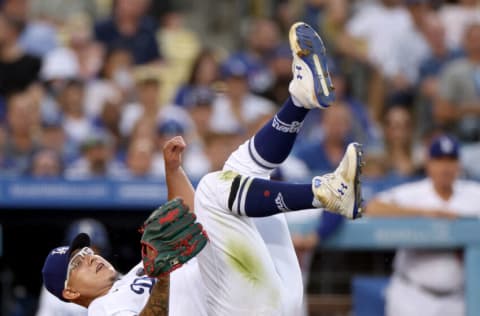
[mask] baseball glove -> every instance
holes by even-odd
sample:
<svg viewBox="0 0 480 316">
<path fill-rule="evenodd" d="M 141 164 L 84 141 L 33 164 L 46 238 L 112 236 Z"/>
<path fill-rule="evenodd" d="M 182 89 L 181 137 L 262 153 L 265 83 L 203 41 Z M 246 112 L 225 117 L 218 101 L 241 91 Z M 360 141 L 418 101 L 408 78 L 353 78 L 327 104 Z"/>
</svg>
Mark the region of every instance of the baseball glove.
<svg viewBox="0 0 480 316">
<path fill-rule="evenodd" d="M 142 260 L 146 274 L 151 277 L 158 277 L 167 274 L 180 267 L 200 252 L 207 243 L 208 238 L 201 224 L 195 222 L 196 216 L 190 212 L 188 208 L 181 199 L 175 199 L 168 202 L 156 210 L 149 216 L 140 230 L 143 234 L 141 239 L 142 253 Z"/>
</svg>

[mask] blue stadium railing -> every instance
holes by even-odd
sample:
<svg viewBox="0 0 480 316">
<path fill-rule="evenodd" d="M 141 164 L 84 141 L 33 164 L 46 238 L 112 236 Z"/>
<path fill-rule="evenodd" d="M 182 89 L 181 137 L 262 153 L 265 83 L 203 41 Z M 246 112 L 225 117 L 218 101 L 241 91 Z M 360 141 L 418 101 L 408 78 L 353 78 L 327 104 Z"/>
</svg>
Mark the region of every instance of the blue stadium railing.
<svg viewBox="0 0 480 316">
<path fill-rule="evenodd" d="M 167 192 L 165 182 L 161 181 L 108 181 L 104 180 L 100 181 L 74 181 L 52 180 L 36 180 L 19 178 L 14 180 L 0 180 L 0 208 L 4 209 L 21 208 L 26 208 L 73 209 L 91 208 L 108 210 L 109 209 L 142 209 L 140 210 L 153 209 L 167 200 Z"/>
<path fill-rule="evenodd" d="M 391 219 L 366 218 L 346 223 L 326 241 L 322 243 L 322 247 L 341 250 L 380 250 L 402 248 L 423 248 L 427 249 L 442 248 L 464 248 L 464 257 L 466 288 L 466 298 L 467 316 L 480 316 L 480 220 L 476 218 L 468 219 L 450 220 L 430 219 L 397 218 Z"/>
</svg>

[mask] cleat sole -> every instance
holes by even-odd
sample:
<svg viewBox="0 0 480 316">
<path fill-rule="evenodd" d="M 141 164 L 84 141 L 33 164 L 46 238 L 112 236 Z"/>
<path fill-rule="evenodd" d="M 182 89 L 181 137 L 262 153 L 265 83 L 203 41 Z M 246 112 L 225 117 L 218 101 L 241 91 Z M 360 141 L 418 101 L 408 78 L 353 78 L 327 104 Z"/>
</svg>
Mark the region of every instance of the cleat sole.
<svg viewBox="0 0 480 316">
<path fill-rule="evenodd" d="M 365 164 L 363 160 L 363 150 L 361 144 L 354 144 L 355 149 L 357 158 L 357 167 L 354 182 L 355 197 L 354 208 L 352 216 L 352 220 L 358 218 L 362 216 L 362 203 L 363 201 L 361 191 L 361 184 L 360 177 L 362 172 L 362 168 Z"/>
<path fill-rule="evenodd" d="M 302 22 L 296 22 L 290 29 L 289 35 L 290 43 L 293 53 L 303 60 L 309 66 L 313 73 L 314 78 L 319 79 L 314 81 L 314 91 L 315 97 L 323 107 L 328 107 L 335 97 L 333 92 L 334 88 L 328 71 L 328 68 L 324 67 L 320 61 L 321 58 L 326 58 L 326 50 L 322 40 L 321 39 L 310 26 Z M 323 97 L 324 102 L 320 103 L 320 97 Z M 312 51 L 319 52 L 320 56 L 316 53 L 312 53 Z M 317 48 L 313 46 L 317 44 Z"/>
</svg>

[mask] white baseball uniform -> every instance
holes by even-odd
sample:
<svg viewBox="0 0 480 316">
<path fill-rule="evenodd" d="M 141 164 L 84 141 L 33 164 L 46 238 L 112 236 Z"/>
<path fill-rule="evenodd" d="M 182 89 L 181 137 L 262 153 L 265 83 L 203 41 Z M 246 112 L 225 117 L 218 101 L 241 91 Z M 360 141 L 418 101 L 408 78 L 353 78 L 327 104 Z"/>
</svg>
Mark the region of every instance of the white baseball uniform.
<svg viewBox="0 0 480 316">
<path fill-rule="evenodd" d="M 407 316 L 419 315 L 426 316 L 435 316 L 439 315 L 460 316 L 465 314 L 463 291 L 464 284 L 463 265 L 459 256 L 453 251 L 443 251 L 411 250 L 402 249 L 397 252 L 394 263 L 394 274 L 387 291 L 387 302 L 386 309 L 387 315 L 394 316 L 398 315 Z M 474 217 L 480 216 L 480 184 L 474 182 L 459 180 L 454 184 L 453 196 L 447 201 L 441 199 L 434 190 L 433 185 L 430 179 L 425 179 L 417 182 L 405 184 L 379 194 L 379 200 L 387 203 L 391 203 L 404 207 L 412 207 L 429 210 L 434 209 L 449 210 L 461 216 Z"/>
<path fill-rule="evenodd" d="M 142 310 L 150 297 L 150 293 L 156 280 L 143 275 L 143 264 L 139 263 L 117 281 L 113 285 L 107 294 L 92 301 L 88 309 L 88 316 L 131 316 L 138 315 Z M 170 283 L 169 316 L 175 316 L 200 315 L 207 315 L 204 307 L 203 286 L 195 257 L 178 269 L 174 271 L 170 274 Z"/>
<path fill-rule="evenodd" d="M 227 205 L 231 183 L 236 173 L 259 178 L 269 178 L 270 170 L 261 167 L 251 158 L 251 154 L 268 166 L 268 162 L 263 161 L 256 152 L 254 147 L 247 142 L 239 147 L 227 160 L 222 171 L 210 173 L 201 180 L 195 193 L 195 211 L 199 220 L 207 231 L 210 241 L 197 258 L 203 281 L 208 315 L 226 315 L 231 316 L 242 315 L 300 315 L 303 295 L 302 277 L 285 218 L 283 214 L 262 218 L 249 218 L 236 215 L 229 211 Z M 244 199 L 239 203 L 245 203 Z"/>
</svg>

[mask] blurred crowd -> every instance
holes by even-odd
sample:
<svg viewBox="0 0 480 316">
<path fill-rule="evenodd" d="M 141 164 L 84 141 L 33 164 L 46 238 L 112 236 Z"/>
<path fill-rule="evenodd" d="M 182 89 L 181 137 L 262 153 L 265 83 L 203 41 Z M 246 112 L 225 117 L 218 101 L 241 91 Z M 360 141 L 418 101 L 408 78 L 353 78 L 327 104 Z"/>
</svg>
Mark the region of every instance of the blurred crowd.
<svg viewBox="0 0 480 316">
<path fill-rule="evenodd" d="M 175 135 L 183 135 L 188 145 L 183 167 L 192 178 L 198 178 L 210 171 L 220 168 L 228 155 L 270 117 L 289 95 L 288 86 L 291 76 L 291 54 L 288 44 L 288 29 L 294 21 L 302 20 L 313 26 L 321 35 L 331 57 L 329 69 L 334 81 L 337 100 L 329 110 L 311 112 L 295 150 L 295 158 L 286 164 L 282 173 L 286 178 L 305 177 L 311 172 L 330 172 L 340 160 L 348 142 L 354 140 L 365 144 L 367 165 L 364 175 L 375 191 L 423 175 L 426 145 L 433 136 L 446 131 L 461 141 L 464 176 L 480 179 L 480 169 L 475 158 L 480 156 L 480 7 L 477 0 L 442 1 L 438 0 L 300 0 L 254 1 L 243 5 L 230 0 L 230 10 L 238 9 L 237 15 L 212 1 L 205 2 L 207 9 L 197 10 L 194 1 L 171 1 L 87 0 L 77 1 L 39 0 L 0 0 L 0 172 L 3 177 L 61 178 L 70 179 L 161 179 L 164 173 L 161 149 L 165 141 Z M 225 28 L 225 18 L 233 15 L 232 23 Z"/>
</svg>

